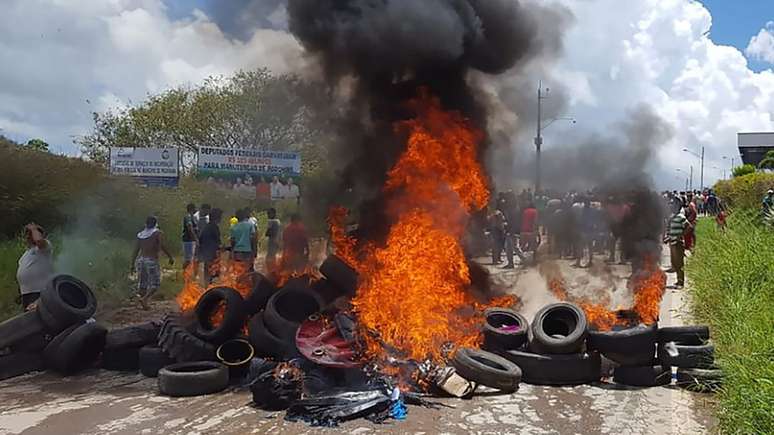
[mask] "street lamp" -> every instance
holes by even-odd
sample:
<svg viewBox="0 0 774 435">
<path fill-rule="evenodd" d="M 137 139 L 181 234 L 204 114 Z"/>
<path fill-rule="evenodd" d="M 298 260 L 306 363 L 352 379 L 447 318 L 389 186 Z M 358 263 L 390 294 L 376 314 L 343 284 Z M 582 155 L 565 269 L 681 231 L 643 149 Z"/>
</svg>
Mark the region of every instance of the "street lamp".
<svg viewBox="0 0 774 435">
<path fill-rule="evenodd" d="M 561 117 L 553 118 L 543 125 L 542 120 L 542 100 L 546 99 L 549 97 L 543 93 L 542 81 L 539 81 L 538 96 L 536 132 L 536 136 L 534 141 L 536 148 L 536 163 L 535 186 L 535 193 L 541 190 L 541 150 L 543 142 L 542 131 L 558 120 L 562 120 L 571 121 L 574 125 L 577 121 L 571 117 Z M 545 94 L 550 93 L 550 88 L 545 88 Z"/>
<path fill-rule="evenodd" d="M 703 193 L 703 187 L 704 187 L 703 183 L 704 161 L 704 146 L 702 146 L 701 149 L 701 155 L 698 154 L 686 148 L 683 149 L 683 151 L 693 155 L 700 159 L 701 160 L 700 177 L 700 183 L 701 189 L 700 189 Z"/>
<path fill-rule="evenodd" d="M 713 169 L 715 169 L 722 172 L 722 176 L 724 180 L 726 177 L 726 170 L 717 166 L 713 166 Z"/>
<path fill-rule="evenodd" d="M 690 186 L 689 186 L 687 181 L 686 183 L 686 191 L 691 190 L 692 192 L 693 188 L 693 165 L 691 165 L 689 174 Z M 676 167 L 676 171 L 684 173 L 686 173 L 686 171 L 682 169 Z"/>
<path fill-rule="evenodd" d="M 729 160 L 730 159 L 730 170 L 733 171 L 734 167 L 734 157 L 731 157 L 723 156 L 721 157 L 725 160 Z"/>
</svg>

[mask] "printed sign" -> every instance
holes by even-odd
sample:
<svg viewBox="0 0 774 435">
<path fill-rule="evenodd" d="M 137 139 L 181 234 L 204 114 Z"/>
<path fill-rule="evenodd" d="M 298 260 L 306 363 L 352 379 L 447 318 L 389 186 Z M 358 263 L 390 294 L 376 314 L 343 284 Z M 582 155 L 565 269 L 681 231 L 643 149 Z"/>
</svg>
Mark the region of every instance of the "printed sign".
<svg viewBox="0 0 774 435">
<path fill-rule="evenodd" d="M 110 147 L 110 175 L 125 176 L 136 178 L 147 185 L 156 185 L 172 186 L 177 185 L 179 177 L 179 150 L 175 149 L 116 147 Z"/>
<path fill-rule="evenodd" d="M 199 147 L 197 170 L 200 177 L 215 176 L 233 177 L 248 174 L 252 176 L 260 176 L 297 177 L 301 175 L 301 162 L 300 155 L 294 152 L 272 151 L 252 149 L 209 147 Z"/>
</svg>

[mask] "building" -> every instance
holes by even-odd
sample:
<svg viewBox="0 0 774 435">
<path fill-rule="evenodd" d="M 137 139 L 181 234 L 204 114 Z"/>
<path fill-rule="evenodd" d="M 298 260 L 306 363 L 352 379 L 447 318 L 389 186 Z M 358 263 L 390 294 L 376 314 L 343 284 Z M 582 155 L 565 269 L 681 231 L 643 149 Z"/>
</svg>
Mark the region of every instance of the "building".
<svg viewBox="0 0 774 435">
<path fill-rule="evenodd" d="M 751 164 L 757 167 L 768 151 L 774 150 L 774 132 L 760 133 L 738 133 L 738 148 L 744 164 Z"/>
</svg>

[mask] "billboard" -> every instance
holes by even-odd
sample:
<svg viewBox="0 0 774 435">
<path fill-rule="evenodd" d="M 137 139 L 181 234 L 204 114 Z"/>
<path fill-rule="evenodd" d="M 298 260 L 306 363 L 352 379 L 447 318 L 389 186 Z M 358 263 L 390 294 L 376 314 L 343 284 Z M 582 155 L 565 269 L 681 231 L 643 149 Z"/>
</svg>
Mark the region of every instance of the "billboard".
<svg viewBox="0 0 774 435">
<path fill-rule="evenodd" d="M 199 147 L 197 170 L 199 177 L 219 177 L 232 178 L 244 175 L 272 177 L 277 176 L 281 178 L 288 177 L 299 177 L 301 173 L 301 159 L 299 154 L 294 152 L 260 150 L 256 149 L 224 148 L 218 147 Z"/>
<path fill-rule="evenodd" d="M 179 149 L 153 148 L 110 147 L 110 161 L 109 170 L 111 175 L 132 177 L 149 186 L 177 186 L 179 178 Z"/>
</svg>

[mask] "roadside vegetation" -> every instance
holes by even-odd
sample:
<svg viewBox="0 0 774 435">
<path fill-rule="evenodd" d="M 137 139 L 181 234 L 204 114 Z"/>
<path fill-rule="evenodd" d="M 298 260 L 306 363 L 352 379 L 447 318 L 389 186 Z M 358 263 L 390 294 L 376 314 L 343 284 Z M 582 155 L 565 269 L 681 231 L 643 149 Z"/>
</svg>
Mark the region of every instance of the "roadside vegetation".
<svg viewBox="0 0 774 435">
<path fill-rule="evenodd" d="M 774 228 L 761 223 L 758 206 L 754 208 L 737 208 L 729 216 L 727 229 L 723 231 L 717 229 L 712 219 L 701 219 L 697 229 L 698 248 L 688 263 L 688 275 L 692 283 L 694 313 L 698 321 L 709 324 L 716 349 L 717 362 L 724 371 L 725 379 L 723 389 L 718 393 L 719 403 L 717 412 L 722 433 L 764 434 L 774 433 Z M 754 174 L 740 184 L 731 181 L 729 186 L 736 196 L 734 203 L 755 203 L 753 194 L 748 194 L 750 186 L 758 186 L 762 174 Z"/>
</svg>

